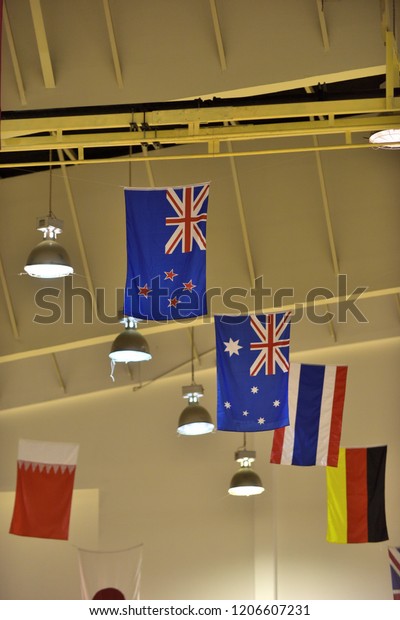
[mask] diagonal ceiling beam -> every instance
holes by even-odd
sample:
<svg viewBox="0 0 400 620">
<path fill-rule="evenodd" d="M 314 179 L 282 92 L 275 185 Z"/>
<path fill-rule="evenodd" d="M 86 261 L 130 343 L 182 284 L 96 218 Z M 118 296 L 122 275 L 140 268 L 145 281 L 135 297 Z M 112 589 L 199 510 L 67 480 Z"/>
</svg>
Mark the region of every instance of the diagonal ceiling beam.
<svg viewBox="0 0 400 620">
<path fill-rule="evenodd" d="M 45 355 L 66 351 L 72 351 L 91 346 L 109 345 L 115 339 L 118 334 L 114 333 L 112 334 L 104 335 L 71 342 L 67 342 L 36 349 L 17 352 L 0 356 L 0 364 L 14 362 L 25 359 L 29 359 Z M 339 304 L 342 302 L 348 302 L 353 299 L 357 300 L 361 300 L 392 296 L 396 296 L 400 294 L 400 286 L 390 288 L 373 290 L 368 289 L 360 294 L 340 296 L 333 296 L 329 299 L 323 298 L 318 298 L 312 301 L 297 302 L 293 304 L 286 304 L 278 307 L 274 306 L 263 308 L 259 311 L 266 314 L 299 309 L 300 308 L 318 307 L 322 306 Z M 185 329 L 189 326 L 196 327 L 203 325 L 209 325 L 214 323 L 214 317 L 207 316 L 194 319 L 144 325 L 140 330 L 147 336 L 164 332 Z"/>
<path fill-rule="evenodd" d="M 37 45 L 42 71 L 44 83 L 46 88 L 55 88 L 55 83 L 54 76 L 47 38 L 43 17 L 42 9 L 40 0 L 29 0 L 30 4 Z"/>
<path fill-rule="evenodd" d="M 7 281 L 3 264 L 1 257 L 0 258 L 0 280 L 3 291 L 7 309 L 8 314 L 14 338 L 19 339 L 19 334 L 15 314 L 10 293 Z"/>
<path fill-rule="evenodd" d="M 318 14 L 321 32 L 324 49 L 326 51 L 328 51 L 330 46 L 329 41 L 327 25 L 324 8 L 324 0 L 316 0 Z"/>
<path fill-rule="evenodd" d="M 339 264 L 337 252 L 334 237 L 331 215 L 330 214 L 329 204 L 325 181 L 320 154 L 316 149 L 315 153 L 318 175 L 325 218 L 328 236 L 332 262 L 335 275 L 339 275 Z M 314 145 L 318 148 L 318 140 L 314 135 L 313 140 Z"/>
<path fill-rule="evenodd" d="M 222 70 L 226 70 L 227 68 L 226 58 L 224 48 L 221 30 L 219 20 L 216 4 L 216 0 L 209 0 L 214 30 L 221 67 Z"/>
<path fill-rule="evenodd" d="M 111 12 L 109 0 L 103 0 L 103 5 L 107 28 L 108 35 L 114 67 L 115 74 L 117 83 L 119 88 L 123 88 L 124 85 L 122 75 L 121 66 L 119 58 L 115 34 Z"/>
<path fill-rule="evenodd" d="M 95 297 L 95 291 L 92 277 L 88 262 L 87 255 L 82 235 L 76 208 L 75 202 L 72 191 L 64 156 L 62 151 L 58 149 L 58 153 L 61 164 L 61 170 L 68 202 L 77 240 L 88 288 L 93 300 Z"/>
<path fill-rule="evenodd" d="M 57 379 L 60 386 L 60 387 L 65 395 L 66 392 L 66 387 L 56 356 L 54 352 L 51 356 L 56 374 Z"/>
<path fill-rule="evenodd" d="M 14 42 L 13 34 L 10 23 L 7 9 L 5 1 L 3 4 L 3 14 L 4 26 L 12 63 L 15 78 L 20 99 L 22 105 L 27 105 L 26 95 L 21 72 L 18 59 Z"/>
<path fill-rule="evenodd" d="M 239 181 L 235 159 L 230 156 L 230 163 L 234 187 L 240 222 L 243 242 L 244 244 L 246 259 L 250 280 L 251 287 L 255 285 L 255 272 L 249 237 L 247 227 Z M 232 145 L 229 141 L 227 145 L 229 153 L 233 153 Z"/>
<path fill-rule="evenodd" d="M 383 42 L 386 43 L 386 33 L 390 28 L 389 24 L 390 20 L 389 0 L 380 0 L 381 23 L 381 31 Z"/>
</svg>

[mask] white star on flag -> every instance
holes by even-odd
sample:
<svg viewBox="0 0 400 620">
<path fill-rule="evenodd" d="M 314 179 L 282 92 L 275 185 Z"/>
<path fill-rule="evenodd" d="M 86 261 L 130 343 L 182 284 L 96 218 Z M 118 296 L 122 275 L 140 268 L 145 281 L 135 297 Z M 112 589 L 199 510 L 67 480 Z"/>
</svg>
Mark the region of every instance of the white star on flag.
<svg viewBox="0 0 400 620">
<path fill-rule="evenodd" d="M 245 410 L 244 412 L 243 410 L 243 416 L 248 416 L 249 415 L 249 411 Z"/>
<path fill-rule="evenodd" d="M 259 418 L 257 419 L 259 420 L 257 420 L 260 425 L 264 424 L 265 422 L 265 418 L 261 417 Z"/>
<path fill-rule="evenodd" d="M 273 402 L 273 406 L 275 407 L 279 407 L 280 405 L 280 401 L 278 400 L 274 400 Z"/>
<path fill-rule="evenodd" d="M 239 339 L 235 341 L 231 338 L 230 338 L 228 342 L 224 342 L 225 348 L 225 352 L 229 352 L 229 353 L 230 358 L 233 354 L 239 355 L 239 349 L 243 348 L 239 343 Z"/>
<path fill-rule="evenodd" d="M 225 401 L 224 406 L 226 409 L 230 409 L 231 407 L 231 403 L 229 401 Z"/>
<path fill-rule="evenodd" d="M 251 387 L 251 393 L 253 394 L 257 394 L 259 390 L 260 389 L 256 386 L 252 386 L 254 387 Z"/>
</svg>

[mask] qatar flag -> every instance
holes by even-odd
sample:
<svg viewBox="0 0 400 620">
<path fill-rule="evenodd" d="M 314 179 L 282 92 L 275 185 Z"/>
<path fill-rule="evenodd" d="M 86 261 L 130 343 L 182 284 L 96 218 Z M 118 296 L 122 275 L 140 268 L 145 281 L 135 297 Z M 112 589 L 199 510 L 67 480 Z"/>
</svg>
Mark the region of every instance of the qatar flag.
<svg viewBox="0 0 400 620">
<path fill-rule="evenodd" d="M 79 447 L 78 444 L 46 442 L 20 439 L 18 450 L 16 495 L 13 514 L 10 529 L 10 533 L 22 536 L 68 540 L 73 487 Z"/>
</svg>

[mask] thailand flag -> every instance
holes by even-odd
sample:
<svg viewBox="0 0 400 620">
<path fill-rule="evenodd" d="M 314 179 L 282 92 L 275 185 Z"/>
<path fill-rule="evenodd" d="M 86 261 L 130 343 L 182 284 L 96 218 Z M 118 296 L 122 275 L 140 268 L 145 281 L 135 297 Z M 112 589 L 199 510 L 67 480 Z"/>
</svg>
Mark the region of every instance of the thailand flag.
<svg viewBox="0 0 400 620">
<path fill-rule="evenodd" d="M 79 447 L 78 444 L 46 442 L 20 439 L 19 443 L 17 467 L 17 482 L 14 509 L 10 529 L 10 533 L 23 536 L 54 539 L 68 539 L 73 488 Z"/>
<path fill-rule="evenodd" d="M 206 231 L 209 183 L 204 183 L 197 185 L 145 189 L 125 188 L 127 260 L 127 272 L 124 305 L 124 314 L 138 319 L 160 321 L 201 316 L 207 314 L 206 293 Z"/>
<path fill-rule="evenodd" d="M 337 467 L 338 459 L 347 376 L 347 366 L 328 366 L 291 363 L 289 374 L 289 415 L 290 425 L 274 432 L 270 462 L 279 464 L 309 466 L 316 465 Z"/>
</svg>

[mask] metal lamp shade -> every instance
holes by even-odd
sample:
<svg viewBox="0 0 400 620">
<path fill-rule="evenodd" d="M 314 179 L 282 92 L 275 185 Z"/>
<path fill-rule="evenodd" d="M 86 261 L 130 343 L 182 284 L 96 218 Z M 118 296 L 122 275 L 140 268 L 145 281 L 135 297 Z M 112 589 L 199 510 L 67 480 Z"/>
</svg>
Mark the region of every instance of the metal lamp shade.
<svg viewBox="0 0 400 620">
<path fill-rule="evenodd" d="M 130 362 L 147 361 L 151 359 L 148 343 L 136 328 L 130 327 L 126 327 L 124 331 L 114 340 L 109 357 L 115 362 Z"/>
<path fill-rule="evenodd" d="M 230 487 L 228 491 L 230 495 L 241 496 L 248 496 L 261 494 L 264 490 L 260 477 L 249 467 L 241 467 L 240 470 L 235 473 L 231 481 Z"/>
<path fill-rule="evenodd" d="M 58 242 L 52 239 L 44 239 L 33 249 L 29 255 L 24 269 L 30 276 L 40 278 L 58 278 L 73 274 L 73 268 L 70 264 L 70 260 L 67 252 Z"/>
<path fill-rule="evenodd" d="M 196 402 L 191 402 L 185 407 L 180 416 L 177 430 L 180 435 L 200 435 L 210 433 L 214 430 L 214 425 L 211 419 L 211 417 L 207 410 Z"/>
<path fill-rule="evenodd" d="M 373 144 L 378 148 L 383 149 L 387 149 L 400 150 L 400 129 L 386 129 L 374 133 L 369 137 L 369 142 Z"/>
</svg>

